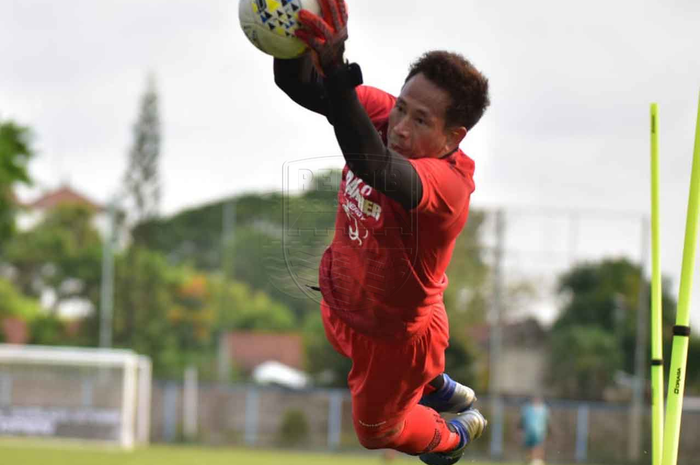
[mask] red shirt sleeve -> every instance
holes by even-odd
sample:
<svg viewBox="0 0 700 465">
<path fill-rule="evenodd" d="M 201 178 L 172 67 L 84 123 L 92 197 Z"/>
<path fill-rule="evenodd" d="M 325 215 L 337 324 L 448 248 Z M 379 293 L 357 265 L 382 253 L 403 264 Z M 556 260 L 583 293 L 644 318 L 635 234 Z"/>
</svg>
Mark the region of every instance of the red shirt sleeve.
<svg viewBox="0 0 700 465">
<path fill-rule="evenodd" d="M 361 85 L 356 88 L 356 92 L 359 100 L 373 123 L 387 120 L 390 112 L 395 105 L 396 98 L 390 94 L 379 89 L 369 86 Z"/>
<path fill-rule="evenodd" d="M 421 179 L 423 190 L 422 198 L 419 204 L 415 209 L 416 212 L 437 216 L 446 227 L 462 215 L 469 205 L 470 196 L 474 189 L 473 174 L 473 161 L 466 167 L 460 167 L 451 156 L 449 160 L 426 158 L 409 160 L 416 170 Z M 466 156 L 460 152 L 456 156 Z"/>
</svg>

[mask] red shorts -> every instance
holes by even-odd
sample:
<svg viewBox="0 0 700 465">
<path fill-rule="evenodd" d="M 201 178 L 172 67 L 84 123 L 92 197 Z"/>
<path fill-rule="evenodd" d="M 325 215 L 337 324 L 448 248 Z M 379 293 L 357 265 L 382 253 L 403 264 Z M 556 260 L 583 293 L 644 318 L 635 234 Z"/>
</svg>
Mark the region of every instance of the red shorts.
<svg viewBox="0 0 700 465">
<path fill-rule="evenodd" d="M 402 424 L 408 411 L 419 402 L 426 384 L 444 371 L 444 353 L 448 346 L 449 326 L 444 304 L 434 304 L 425 328 L 403 340 L 385 341 L 356 332 L 336 316 L 322 300 L 321 313 L 327 339 L 340 354 L 354 361 L 348 377 L 348 383 L 352 396 L 352 408 L 356 431 L 360 434 L 374 430 L 374 434 L 390 430 Z"/>
</svg>

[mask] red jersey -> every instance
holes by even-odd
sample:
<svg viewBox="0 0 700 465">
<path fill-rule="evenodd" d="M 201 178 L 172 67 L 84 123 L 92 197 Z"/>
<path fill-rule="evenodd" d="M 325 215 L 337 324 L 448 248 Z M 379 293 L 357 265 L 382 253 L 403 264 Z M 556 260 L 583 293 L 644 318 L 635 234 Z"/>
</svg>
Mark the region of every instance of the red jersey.
<svg viewBox="0 0 700 465">
<path fill-rule="evenodd" d="M 428 158 L 409 160 L 422 180 L 423 195 L 418 207 L 409 211 L 398 203 L 369 185 L 345 166 L 339 190 L 334 239 L 322 256 L 319 274 L 319 282 L 323 298 L 333 312 L 350 327 L 363 334 L 388 338 L 404 338 L 417 332 L 427 324 L 431 306 L 441 302 L 448 281 L 445 271 L 450 261 L 456 239 L 467 221 L 470 196 L 474 189 L 474 161 L 458 150 L 442 159 Z M 395 97 L 376 88 L 361 86 L 356 89 L 359 99 L 386 145 L 389 114 L 396 101 Z"/>
</svg>

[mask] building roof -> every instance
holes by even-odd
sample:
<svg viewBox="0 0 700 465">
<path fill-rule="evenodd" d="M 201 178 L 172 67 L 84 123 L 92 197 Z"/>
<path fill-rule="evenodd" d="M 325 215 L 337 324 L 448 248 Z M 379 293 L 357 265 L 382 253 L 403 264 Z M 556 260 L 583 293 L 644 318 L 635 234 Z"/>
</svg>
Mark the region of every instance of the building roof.
<svg viewBox="0 0 700 465">
<path fill-rule="evenodd" d="M 74 204 L 83 205 L 94 211 L 100 211 L 104 208 L 87 197 L 79 193 L 68 185 L 63 185 L 57 189 L 46 193 L 34 201 L 27 204 L 28 208 L 42 209 L 47 210 L 52 209 L 60 205 L 69 204 Z"/>
<path fill-rule="evenodd" d="M 303 370 L 304 364 L 303 342 L 301 334 L 295 333 L 275 333 L 235 331 L 225 334 L 225 343 L 233 365 L 245 371 L 251 371 L 257 366 L 268 361 L 276 361 L 299 370 Z"/>
</svg>

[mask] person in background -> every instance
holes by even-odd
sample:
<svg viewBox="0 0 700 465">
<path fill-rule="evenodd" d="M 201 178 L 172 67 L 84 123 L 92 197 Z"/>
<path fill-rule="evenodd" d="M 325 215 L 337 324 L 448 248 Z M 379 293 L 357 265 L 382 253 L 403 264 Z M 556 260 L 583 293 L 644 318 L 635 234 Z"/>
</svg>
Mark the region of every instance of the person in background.
<svg viewBox="0 0 700 465">
<path fill-rule="evenodd" d="M 527 459 L 531 465 L 544 465 L 544 445 L 549 428 L 549 411 L 543 400 L 540 396 L 536 395 L 522 407 L 521 411 L 519 427 L 522 435 L 523 446 L 526 450 L 527 454 Z"/>
</svg>

